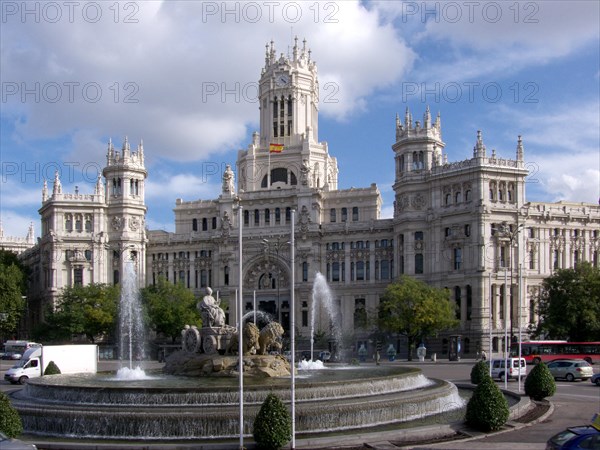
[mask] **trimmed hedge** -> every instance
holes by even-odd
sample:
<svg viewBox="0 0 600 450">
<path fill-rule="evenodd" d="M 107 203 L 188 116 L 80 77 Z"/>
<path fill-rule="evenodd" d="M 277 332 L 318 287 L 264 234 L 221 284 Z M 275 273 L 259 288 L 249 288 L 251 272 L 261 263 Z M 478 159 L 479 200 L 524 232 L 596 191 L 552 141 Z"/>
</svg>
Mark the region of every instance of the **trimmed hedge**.
<svg viewBox="0 0 600 450">
<path fill-rule="evenodd" d="M 50 361 L 47 367 L 44 372 L 44 375 L 52 375 L 61 374 L 61 372 L 59 368 L 54 362 L 55 361 Z"/>
<path fill-rule="evenodd" d="M 290 441 L 292 436 L 291 417 L 290 413 L 280 399 L 274 393 L 268 394 L 259 411 L 255 419 L 253 427 L 253 436 L 258 448 L 265 449 L 275 450 L 280 448 Z"/>
<path fill-rule="evenodd" d="M 14 438 L 20 435 L 23 430 L 22 421 L 17 411 L 13 408 L 7 395 L 0 391 L 0 430 L 10 438 Z"/>
<path fill-rule="evenodd" d="M 470 379 L 471 383 L 478 385 L 482 381 L 484 377 L 489 377 L 489 364 L 485 361 L 479 361 L 472 367 L 470 375 Z"/>
<path fill-rule="evenodd" d="M 534 367 L 526 377 L 524 385 L 526 394 L 533 399 L 538 401 L 551 396 L 556 392 L 556 384 L 554 378 L 545 364 L 541 362 Z"/>
<path fill-rule="evenodd" d="M 509 415 L 509 409 L 507 400 L 491 378 L 487 376 L 480 381 L 467 405 L 466 418 L 467 425 L 484 432 L 495 431 L 501 428 L 507 422 Z"/>
</svg>

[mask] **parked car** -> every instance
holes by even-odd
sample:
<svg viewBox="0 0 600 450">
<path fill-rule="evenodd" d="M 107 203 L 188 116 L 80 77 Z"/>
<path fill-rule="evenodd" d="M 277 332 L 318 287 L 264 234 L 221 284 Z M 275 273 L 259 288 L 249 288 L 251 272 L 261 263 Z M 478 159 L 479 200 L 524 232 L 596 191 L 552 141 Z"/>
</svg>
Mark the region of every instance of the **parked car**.
<svg viewBox="0 0 600 450">
<path fill-rule="evenodd" d="M 13 352 L 6 352 L 2 357 L 2 359 L 7 360 L 17 360 L 21 359 L 22 355 L 21 353 Z"/>
<path fill-rule="evenodd" d="M 517 379 L 520 373 L 521 377 L 525 378 L 526 374 L 526 362 L 524 358 L 521 358 L 519 365 L 519 358 L 507 358 L 508 362 L 508 372 L 505 368 L 505 359 L 495 359 L 489 360 L 492 368 L 491 374 L 492 378 L 497 378 L 503 381 L 506 375 L 510 379 Z"/>
<path fill-rule="evenodd" d="M 598 374 L 594 374 L 590 379 L 591 382 L 599 386 L 600 386 L 600 373 L 596 373 Z"/>
<path fill-rule="evenodd" d="M 0 431 L 0 449 L 5 450 L 34 450 L 38 448 L 34 444 L 30 444 L 25 442 L 18 439 L 12 439 L 10 438 Z"/>
<path fill-rule="evenodd" d="M 600 447 L 600 431 L 592 426 L 589 425 L 582 426 L 570 427 L 553 436 L 547 441 L 546 450 L 565 450 L 588 449 L 595 449 Z"/>
<path fill-rule="evenodd" d="M 592 366 L 587 361 L 576 359 L 570 360 L 564 359 L 562 360 L 555 360 L 547 364 L 547 366 L 550 372 L 555 379 L 559 378 L 563 378 L 569 381 L 574 381 L 575 379 L 588 380 L 594 375 Z"/>
</svg>

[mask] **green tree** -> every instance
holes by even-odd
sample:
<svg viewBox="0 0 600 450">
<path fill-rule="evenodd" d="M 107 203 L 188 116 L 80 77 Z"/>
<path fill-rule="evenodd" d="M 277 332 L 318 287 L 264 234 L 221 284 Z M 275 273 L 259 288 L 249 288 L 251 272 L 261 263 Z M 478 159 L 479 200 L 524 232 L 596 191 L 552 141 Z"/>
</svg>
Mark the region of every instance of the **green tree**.
<svg viewBox="0 0 600 450">
<path fill-rule="evenodd" d="M 114 332 L 116 325 L 120 292 L 119 286 L 114 286 L 97 283 L 93 283 L 86 286 L 79 286 L 65 287 L 59 297 L 54 310 L 48 311 L 45 325 L 36 331 L 37 337 L 55 341 L 60 340 L 70 340 L 73 335 L 84 335 L 93 343 L 96 337 Z"/>
<path fill-rule="evenodd" d="M 22 298 L 26 291 L 26 285 L 27 271 L 18 260 L 16 254 L 5 250 L 0 250 L 0 313 L 4 314 L 0 320 L 0 340 L 4 337 L 13 335 L 16 331 L 17 327 L 25 308 L 25 300 Z"/>
<path fill-rule="evenodd" d="M 379 307 L 379 327 L 384 330 L 406 336 L 408 341 L 409 349 L 409 360 L 412 360 L 412 349 L 417 339 L 423 339 L 440 331 L 453 328 L 458 325 L 455 315 L 455 306 L 449 299 L 449 294 L 447 290 L 432 287 L 423 282 L 404 275 L 400 280 L 388 285 L 381 299 Z"/>
<path fill-rule="evenodd" d="M 490 369 L 490 363 L 486 361 L 479 361 L 471 368 L 470 379 L 472 384 L 479 384 L 485 377 L 489 377 Z"/>
<path fill-rule="evenodd" d="M 280 448 L 288 442 L 289 442 L 292 436 L 292 422 L 290 414 L 287 408 L 275 394 L 269 393 L 264 401 L 255 419 L 253 426 L 253 437 L 260 449 L 270 449 L 275 450 Z"/>
<path fill-rule="evenodd" d="M 553 339 L 565 339 L 573 341 L 600 341 L 600 268 L 594 267 L 589 263 L 584 262 L 571 269 L 559 269 L 551 276 L 545 279 L 543 283 L 538 305 L 538 311 L 540 319 L 535 332 L 537 336 L 542 336 Z"/>
<path fill-rule="evenodd" d="M 15 438 L 21 434 L 23 430 L 22 422 L 18 412 L 11 404 L 8 396 L 4 392 L 0 392 L 0 431 L 1 431 L 11 438 Z"/>
<path fill-rule="evenodd" d="M 554 378 L 545 364 L 541 362 L 534 367 L 526 377 L 524 385 L 526 394 L 535 400 L 540 401 L 547 397 L 553 396 L 556 391 L 556 384 Z"/>
<path fill-rule="evenodd" d="M 467 405 L 466 416 L 465 420 L 468 425 L 474 428 L 485 432 L 498 430 L 505 424 L 509 416 L 509 411 L 508 402 L 500 390 L 489 376 L 485 376 L 480 381 Z"/>
<path fill-rule="evenodd" d="M 142 297 L 148 311 L 150 325 L 157 333 L 161 333 L 171 338 L 172 342 L 180 336 L 184 325 L 189 324 L 201 324 L 201 318 L 199 313 L 196 308 L 196 304 L 197 300 L 192 292 L 181 283 L 174 284 L 169 282 L 162 277 L 159 277 L 157 284 L 142 289 Z"/>
</svg>

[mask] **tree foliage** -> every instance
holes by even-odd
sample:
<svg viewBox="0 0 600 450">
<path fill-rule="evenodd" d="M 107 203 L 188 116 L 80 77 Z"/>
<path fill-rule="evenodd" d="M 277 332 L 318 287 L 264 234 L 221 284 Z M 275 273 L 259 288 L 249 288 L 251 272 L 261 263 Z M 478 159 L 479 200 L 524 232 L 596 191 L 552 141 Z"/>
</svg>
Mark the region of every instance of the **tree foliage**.
<svg viewBox="0 0 600 450">
<path fill-rule="evenodd" d="M 200 315 L 196 308 L 196 299 L 193 293 L 181 283 L 174 284 L 169 282 L 162 277 L 159 277 L 157 284 L 142 289 L 142 297 L 147 309 L 149 317 L 150 325 L 157 333 L 161 333 L 169 337 L 174 342 L 177 337 L 181 336 L 181 332 L 185 324 L 194 325 L 192 324 L 201 325 L 201 320 Z"/>
<path fill-rule="evenodd" d="M 478 384 L 486 377 L 490 376 L 490 362 L 484 361 L 478 361 L 472 368 L 470 374 L 470 380 L 472 384 Z"/>
<path fill-rule="evenodd" d="M 467 405 L 466 416 L 466 421 L 467 425 L 484 432 L 499 430 L 506 422 L 509 416 L 509 409 L 507 400 L 491 378 L 487 376 L 480 381 Z"/>
<path fill-rule="evenodd" d="M 113 333 L 116 327 L 120 292 L 119 286 L 114 286 L 97 283 L 93 283 L 86 286 L 78 286 L 66 287 L 62 290 L 54 310 L 47 311 L 46 324 L 36 331 L 37 338 L 41 338 L 52 341 L 70 340 L 73 335 L 84 335 L 93 343 L 97 336 Z"/>
<path fill-rule="evenodd" d="M 259 411 L 255 419 L 253 426 L 253 436 L 259 448 L 264 449 L 271 449 L 275 450 L 280 448 L 288 442 L 289 442 L 292 436 L 291 421 L 291 416 L 287 408 L 274 393 L 268 394 Z"/>
<path fill-rule="evenodd" d="M 538 305 L 539 321 L 535 335 L 553 339 L 565 339 L 573 341 L 600 341 L 600 268 L 594 267 L 589 263 L 584 262 L 571 269 L 559 269 L 551 276 L 545 279 L 543 283 Z"/>
<path fill-rule="evenodd" d="M 53 375 L 60 374 L 62 373 L 60 369 L 54 361 L 50 361 L 46 368 L 44 372 L 44 375 Z"/>
<path fill-rule="evenodd" d="M 556 384 L 554 378 L 545 364 L 541 362 L 534 367 L 526 377 L 524 385 L 526 394 L 535 400 L 542 400 L 547 397 L 553 396 L 556 391 Z"/>
<path fill-rule="evenodd" d="M 0 430 L 10 438 L 14 438 L 20 435 L 23 430 L 22 421 L 16 409 L 11 405 L 9 397 L 4 392 L 0 392 Z"/>
<path fill-rule="evenodd" d="M 432 287 L 423 282 L 404 275 L 400 280 L 387 286 L 379 306 L 379 327 L 384 330 L 406 336 L 409 344 L 409 349 L 413 348 L 415 341 L 435 334 L 440 331 L 453 328 L 458 325 L 455 312 L 455 306 L 449 299 L 449 294 L 447 290 Z M 409 350 L 409 360 L 412 354 Z"/>
<path fill-rule="evenodd" d="M 26 291 L 26 287 L 27 271 L 18 260 L 16 254 L 5 250 L 0 250 L 0 313 L 6 314 L 6 317 L 0 320 L 0 337 L 7 336 L 14 334 L 25 308 L 25 299 L 22 298 Z"/>
</svg>

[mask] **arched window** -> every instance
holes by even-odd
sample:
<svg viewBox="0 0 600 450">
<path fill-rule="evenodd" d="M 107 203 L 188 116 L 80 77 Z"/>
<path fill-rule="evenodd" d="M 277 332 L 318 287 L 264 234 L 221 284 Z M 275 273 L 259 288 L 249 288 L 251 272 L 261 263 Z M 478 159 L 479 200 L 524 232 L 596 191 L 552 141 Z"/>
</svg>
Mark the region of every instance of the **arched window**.
<svg viewBox="0 0 600 450">
<path fill-rule="evenodd" d="M 447 193 L 445 196 L 445 205 L 447 206 L 451 204 L 452 197 L 450 193 Z"/>
<path fill-rule="evenodd" d="M 193 218 L 192 221 L 192 231 L 198 231 L 198 223 L 197 218 Z"/>
<path fill-rule="evenodd" d="M 343 207 L 341 210 L 341 222 L 346 222 L 347 220 L 347 208 Z"/>
<path fill-rule="evenodd" d="M 352 210 L 352 221 L 358 221 L 359 219 L 359 212 L 358 207 L 353 207 Z"/>
<path fill-rule="evenodd" d="M 330 211 L 330 222 L 334 223 L 335 221 L 336 223 L 336 212 L 335 208 L 331 208 Z"/>
<path fill-rule="evenodd" d="M 260 211 L 257 209 L 255 209 L 254 212 L 254 225 L 257 226 L 260 224 Z"/>
<path fill-rule="evenodd" d="M 459 191 L 455 193 L 454 202 L 457 204 L 461 202 L 462 200 L 462 193 Z"/>
<path fill-rule="evenodd" d="M 244 225 L 249 226 L 249 210 L 245 209 L 247 210 L 244 210 Z"/>
<path fill-rule="evenodd" d="M 471 190 L 466 190 L 465 193 L 465 202 L 467 202 L 471 201 Z"/>
<path fill-rule="evenodd" d="M 276 224 L 280 224 L 281 220 L 281 212 L 280 208 L 275 208 L 275 222 Z"/>
<path fill-rule="evenodd" d="M 266 208 L 264 212 L 265 225 L 266 224 L 270 224 L 270 209 L 268 208 Z"/>
<path fill-rule="evenodd" d="M 207 218 L 202 218 L 202 231 L 207 231 L 208 229 L 208 222 Z"/>
</svg>

